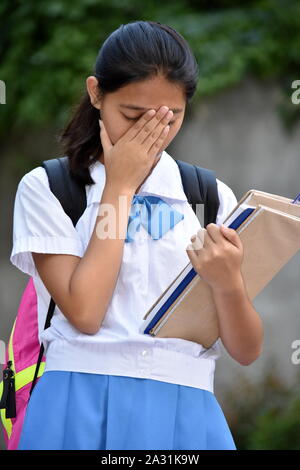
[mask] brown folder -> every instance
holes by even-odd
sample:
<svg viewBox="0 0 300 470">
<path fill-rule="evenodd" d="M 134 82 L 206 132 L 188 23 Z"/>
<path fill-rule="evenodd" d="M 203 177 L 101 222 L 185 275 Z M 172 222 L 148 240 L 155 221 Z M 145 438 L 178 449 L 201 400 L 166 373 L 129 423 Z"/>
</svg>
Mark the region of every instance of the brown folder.
<svg viewBox="0 0 300 470">
<path fill-rule="evenodd" d="M 300 248 L 300 205 L 293 204 L 290 199 L 256 190 L 249 190 L 238 203 L 236 207 L 222 223 L 226 222 L 238 206 L 246 201 L 248 205 L 256 207 L 250 216 L 238 227 L 237 231 L 243 244 L 244 254 L 241 270 L 249 299 L 253 300 L 280 270 L 297 252 Z M 176 337 L 191 341 L 196 342 L 208 349 L 219 337 L 218 317 L 210 286 L 197 274 L 149 333 L 158 337 Z M 174 280 L 151 307 L 144 317 L 144 321 L 154 307 L 173 284 Z"/>
</svg>

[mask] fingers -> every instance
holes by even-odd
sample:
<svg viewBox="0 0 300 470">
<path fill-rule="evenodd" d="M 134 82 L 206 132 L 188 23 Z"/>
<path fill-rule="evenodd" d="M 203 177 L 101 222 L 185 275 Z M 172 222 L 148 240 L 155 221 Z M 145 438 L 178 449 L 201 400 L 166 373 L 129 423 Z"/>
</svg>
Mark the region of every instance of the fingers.
<svg viewBox="0 0 300 470">
<path fill-rule="evenodd" d="M 209 237 L 207 240 L 207 245 L 211 243 L 220 243 L 224 242 L 224 238 L 225 238 L 239 248 L 243 247 L 242 246 L 242 243 L 237 232 L 233 229 L 228 228 L 223 225 L 219 226 L 213 223 L 209 223 L 206 227 Z M 205 241 L 204 246 L 206 245 Z"/>
<path fill-rule="evenodd" d="M 198 258 L 197 254 L 194 249 L 193 251 L 192 245 L 188 245 L 186 249 L 186 252 L 189 258 L 191 263 L 194 265 L 197 263 L 198 263 Z"/>
<path fill-rule="evenodd" d="M 166 106 L 162 106 L 156 113 L 155 110 L 151 110 L 144 114 L 131 129 L 129 129 L 123 137 L 123 139 L 130 140 L 143 146 L 143 147 L 147 153 L 157 139 L 160 139 L 159 148 L 163 139 L 166 136 L 169 129 L 166 129 L 164 135 L 163 131 L 172 117 L 174 113 Z M 151 111 L 155 113 L 151 115 Z"/>
<path fill-rule="evenodd" d="M 145 125 L 151 120 L 156 113 L 157 112 L 153 109 L 152 109 L 143 114 L 140 118 L 134 125 L 129 128 L 127 132 L 123 135 L 121 139 L 124 141 L 130 141 L 134 139 Z"/>
<path fill-rule="evenodd" d="M 223 238 L 222 234 L 219 231 L 219 227 L 215 224 L 210 223 L 205 227 L 207 228 L 202 228 L 198 230 L 196 234 L 191 237 L 191 244 L 187 246 L 189 247 L 189 251 L 193 251 L 196 256 L 198 256 L 202 248 L 206 248 L 211 247 L 222 240 Z"/>
<path fill-rule="evenodd" d="M 149 156 L 151 159 L 156 156 L 159 150 L 162 146 L 168 134 L 170 127 L 171 126 L 166 126 L 161 132 L 158 138 L 157 139 L 150 147 L 146 147 L 146 151 L 147 151 Z"/>
<path fill-rule="evenodd" d="M 208 244 L 212 242 L 217 243 L 221 242 L 223 239 L 222 233 L 220 231 L 220 227 L 217 225 L 213 223 L 211 223 L 206 226 L 207 233 L 209 234 L 209 238 L 207 240 Z"/>
<path fill-rule="evenodd" d="M 202 228 L 199 230 L 198 230 L 196 234 L 191 237 L 191 241 L 192 243 L 188 246 L 197 254 L 198 254 L 201 249 L 202 249 L 204 245 L 205 235 L 206 229 Z"/>
<path fill-rule="evenodd" d="M 192 243 L 188 246 L 195 251 L 196 254 L 199 254 L 199 250 L 203 248 L 213 247 L 216 244 L 224 244 L 224 238 L 229 241 L 238 248 L 242 248 L 242 242 L 238 234 L 234 229 L 230 229 L 224 226 L 223 225 L 219 226 L 213 223 L 211 223 L 206 226 L 206 229 L 200 229 L 196 234 L 191 237 L 191 241 Z"/>
<path fill-rule="evenodd" d="M 170 120 L 173 116 L 173 112 L 163 105 L 159 110 L 154 117 L 141 131 L 137 137 L 137 139 L 143 146 L 147 152 L 153 151 L 152 145 L 156 149 L 154 150 L 160 149 L 161 145 L 169 130 L 168 124 Z M 149 127 L 149 130 L 146 129 Z"/>
<path fill-rule="evenodd" d="M 228 228 L 223 225 L 222 224 L 220 228 L 225 238 L 229 240 L 232 243 L 239 249 L 243 247 L 243 245 L 238 233 L 237 234 L 236 230 Z"/>
</svg>

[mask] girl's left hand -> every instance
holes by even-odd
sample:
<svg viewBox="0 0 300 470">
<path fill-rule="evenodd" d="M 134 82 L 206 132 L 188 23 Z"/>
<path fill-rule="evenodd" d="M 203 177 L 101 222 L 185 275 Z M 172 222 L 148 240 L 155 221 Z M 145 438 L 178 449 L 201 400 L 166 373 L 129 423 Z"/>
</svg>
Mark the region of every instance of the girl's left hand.
<svg viewBox="0 0 300 470">
<path fill-rule="evenodd" d="M 205 281 L 214 289 L 225 290 L 231 286 L 242 277 L 240 270 L 243 258 L 243 245 L 237 232 L 233 229 L 228 228 L 224 226 L 219 226 L 213 223 L 206 225 L 206 229 L 200 229 L 195 236 L 194 234 L 191 238 L 192 243 L 187 246 L 186 250 L 190 260 L 195 270 L 200 276 Z"/>
</svg>

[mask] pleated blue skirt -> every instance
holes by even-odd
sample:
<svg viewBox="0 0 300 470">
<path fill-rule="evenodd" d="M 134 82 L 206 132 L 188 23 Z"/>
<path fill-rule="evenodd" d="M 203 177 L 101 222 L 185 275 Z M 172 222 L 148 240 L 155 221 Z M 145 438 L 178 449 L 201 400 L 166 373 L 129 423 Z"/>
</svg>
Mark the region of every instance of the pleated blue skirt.
<svg viewBox="0 0 300 470">
<path fill-rule="evenodd" d="M 28 404 L 18 448 L 20 450 L 182 450 L 237 450 L 224 414 L 214 394 L 202 389 L 149 379 L 110 375 L 59 371 L 46 371 L 36 384 Z"/>
</svg>

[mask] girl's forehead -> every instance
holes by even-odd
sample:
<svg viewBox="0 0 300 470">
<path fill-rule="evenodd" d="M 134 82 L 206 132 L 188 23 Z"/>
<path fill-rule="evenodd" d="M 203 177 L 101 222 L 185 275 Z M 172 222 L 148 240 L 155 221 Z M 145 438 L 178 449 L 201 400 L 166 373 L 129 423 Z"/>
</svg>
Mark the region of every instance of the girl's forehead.
<svg viewBox="0 0 300 470">
<path fill-rule="evenodd" d="M 185 107 L 185 92 L 183 88 L 180 84 L 171 82 L 166 79 L 162 79 L 157 77 L 155 79 L 133 82 L 122 87 L 114 93 L 113 93 L 118 105 L 123 108 L 140 111 L 145 111 L 148 109 L 157 109 L 162 105 L 166 105 L 173 109 L 173 112 L 177 113 L 182 112 Z"/>
</svg>

